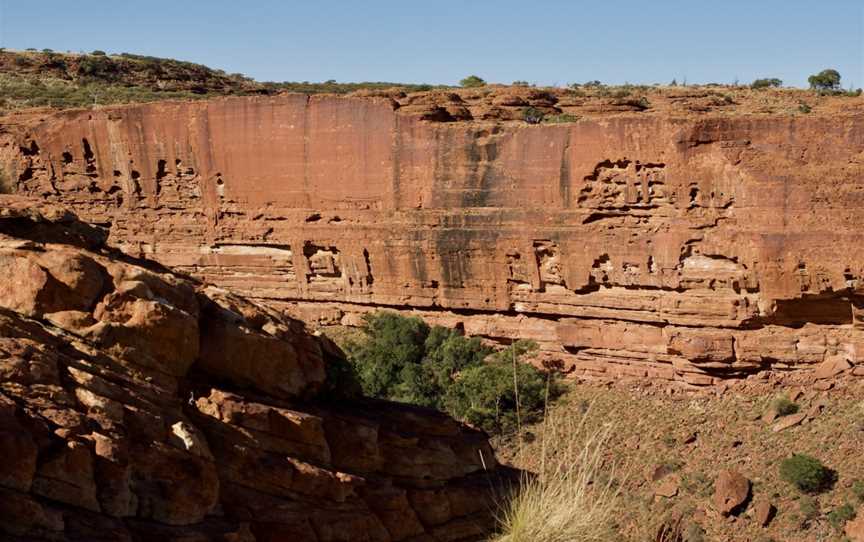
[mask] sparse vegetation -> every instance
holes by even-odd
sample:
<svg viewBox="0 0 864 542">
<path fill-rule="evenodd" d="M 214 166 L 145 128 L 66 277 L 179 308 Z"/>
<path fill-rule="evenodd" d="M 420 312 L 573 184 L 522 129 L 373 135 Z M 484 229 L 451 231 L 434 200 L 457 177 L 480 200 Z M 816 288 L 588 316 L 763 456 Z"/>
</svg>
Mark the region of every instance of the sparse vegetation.
<svg viewBox="0 0 864 542">
<path fill-rule="evenodd" d="M 566 123 L 577 122 L 581 118 L 580 116 L 564 113 L 560 113 L 562 114 L 546 115 L 544 116 L 543 121 L 544 123 L 551 124 Z"/>
<path fill-rule="evenodd" d="M 805 493 L 818 493 L 830 487 L 834 483 L 835 473 L 824 465 L 818 459 L 805 454 L 796 454 L 783 460 L 780 465 L 780 475 L 783 480 L 793 485 L 799 490 Z"/>
<path fill-rule="evenodd" d="M 477 338 L 466 338 L 456 331 L 438 326 L 430 327 L 418 317 L 405 317 L 393 312 L 382 311 L 365 315 L 362 339 L 346 342 L 345 349 L 364 394 L 438 409 L 490 432 L 510 431 L 522 420 L 533 420 L 543 410 L 548 377 L 532 366 L 519 362 L 519 358 L 536 349 L 536 344 L 520 341 L 497 353 Z"/>
<path fill-rule="evenodd" d="M 0 54 L 0 108 L 10 109 L 39 106 L 49 106 L 62 108 L 174 99 L 185 99 L 229 95 L 270 95 L 282 92 L 323 93 L 343 94 L 361 90 L 384 90 L 396 87 L 408 92 L 436 89 L 431 85 L 401 84 L 386 82 L 338 83 L 332 80 L 323 83 L 305 82 L 256 82 L 240 74 L 227 74 L 223 71 L 191 62 L 125 53 L 117 55 L 82 54 L 66 54 L 54 52 L 30 52 L 26 54 L 6 51 Z"/>
<path fill-rule="evenodd" d="M 776 88 L 782 86 L 782 80 L 777 78 L 762 78 L 754 80 L 750 87 L 753 89 Z"/>
<path fill-rule="evenodd" d="M 517 81 L 513 81 L 512 86 L 529 87 L 531 86 L 529 82 L 528 81 L 520 80 L 515 80 Z"/>
<path fill-rule="evenodd" d="M 478 76 L 476 75 L 471 75 L 467 77 L 460 80 L 460 86 L 466 88 L 470 88 L 481 87 L 486 85 L 486 81 Z"/>
<path fill-rule="evenodd" d="M 855 426 L 860 416 L 860 387 L 856 386 L 832 396 L 831 406 L 804 426 L 779 432 L 770 431 L 772 424 L 753 419 L 776 397 L 777 388 L 767 383 L 754 390 L 739 390 L 721 397 L 705 394 L 692 401 L 692 410 L 680 408 L 680 398 L 661 398 L 656 395 L 645 396 L 648 386 L 631 389 L 565 381 L 566 391 L 556 402 L 552 411 L 579 419 L 583 401 L 590 403 L 592 430 L 612 419 L 616 427 L 607 445 L 606 457 L 620 461 L 620 471 L 634 474 L 624 479 L 615 518 L 615 534 L 607 539 L 625 542 L 686 542 L 689 522 L 695 520 L 705 531 L 705 541 L 722 540 L 834 540 L 827 514 L 847 501 L 857 509 L 853 480 L 864 480 L 864 468 L 854 452 L 860 430 Z M 784 451 L 794 443 L 796 452 L 813 455 L 849 480 L 849 484 L 838 483 L 818 495 L 803 493 L 779 477 L 780 463 L 791 454 Z M 696 518 L 695 510 L 710 510 L 719 469 L 741 464 L 742 475 L 752 479 L 752 500 L 735 522 L 711 516 Z M 506 437 L 496 448 L 501 459 L 536 472 L 541 450 L 541 424 L 524 429 L 538 436 L 529 444 L 515 437 Z M 757 505 L 767 500 L 777 509 L 765 528 L 755 521 Z M 671 479 L 676 479 L 678 492 L 673 498 L 659 497 L 655 491 Z M 694 416 L 698 417 L 705 432 L 691 430 Z M 809 409 L 807 395 L 797 401 L 801 411 Z M 730 412 L 748 413 L 741 416 L 730 416 Z"/>
<path fill-rule="evenodd" d="M 856 516 L 855 510 L 852 505 L 848 503 L 844 503 L 843 505 L 834 509 L 826 515 L 829 523 L 838 532 L 842 531 L 846 522 L 855 518 Z"/>
<path fill-rule="evenodd" d="M 89 106 L 95 104 L 112 104 L 136 102 L 145 102 L 168 99 L 197 99 L 203 97 L 187 91 L 155 91 L 145 87 L 117 85 L 101 85 L 92 83 L 84 85 L 77 85 L 71 82 L 55 79 L 34 79 L 13 77 L 0 73 L 0 108 L 36 107 L 47 106 L 64 108 Z"/>
<path fill-rule="evenodd" d="M 856 499 L 858 503 L 864 503 L 864 481 L 860 480 L 857 480 L 852 483 L 851 490 L 852 495 Z"/>
<path fill-rule="evenodd" d="M 798 111 L 801 113 L 807 114 L 811 112 L 812 110 L 811 105 L 810 107 L 808 104 L 801 102 L 798 107 Z"/>
</svg>

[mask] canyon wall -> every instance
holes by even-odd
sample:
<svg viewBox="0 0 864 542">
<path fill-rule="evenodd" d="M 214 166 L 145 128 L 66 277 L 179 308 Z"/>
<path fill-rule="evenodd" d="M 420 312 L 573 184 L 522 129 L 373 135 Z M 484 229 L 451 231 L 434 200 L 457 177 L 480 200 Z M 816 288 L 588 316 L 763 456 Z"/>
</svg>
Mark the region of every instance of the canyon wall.
<svg viewBox="0 0 864 542">
<path fill-rule="evenodd" d="M 486 540 L 508 485 L 519 473 L 498 465 L 485 435 L 432 410 L 353 397 L 327 376 L 340 354 L 331 344 L 308 333 L 301 323 L 219 288 L 190 281 L 148 261 L 133 259 L 105 246 L 103 231 L 78 221 L 62 207 L 15 196 L 0 197 L 0 423 L 0 540 L 18 541 L 315 542 L 432 542 Z"/>
<path fill-rule="evenodd" d="M 702 385 L 768 368 L 787 369 L 827 364 L 847 370 L 864 359 L 864 113 L 852 110 L 829 115 L 627 114 L 589 116 L 573 123 L 532 125 L 505 121 L 433 122 L 384 97 L 286 96 L 143 105 L 45 114 L 7 128 L 2 156 L 21 193 L 65 203 L 86 220 L 109 228 L 111 244 L 280 308 L 314 325 L 353 324 L 364 311 L 385 307 L 414 311 L 432 320 L 500 341 L 526 337 L 538 341 L 545 357 L 584 375 L 649 377 Z"/>
</svg>

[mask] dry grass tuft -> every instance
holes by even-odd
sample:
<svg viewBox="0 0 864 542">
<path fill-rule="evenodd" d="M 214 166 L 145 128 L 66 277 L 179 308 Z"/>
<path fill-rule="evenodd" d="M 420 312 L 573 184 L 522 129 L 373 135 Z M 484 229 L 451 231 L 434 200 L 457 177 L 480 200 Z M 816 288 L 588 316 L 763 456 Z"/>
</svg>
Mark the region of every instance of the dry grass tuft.
<svg viewBox="0 0 864 542">
<path fill-rule="evenodd" d="M 619 489 L 614 479 L 614 466 L 605 464 L 604 453 L 612 429 L 608 425 L 597 430 L 588 430 L 586 423 L 591 409 L 578 420 L 549 413 L 542 426 L 541 454 L 536 474 L 524 477 L 518 492 L 505 506 L 500 522 L 500 535 L 494 542 L 588 542 L 609 540 L 613 513 L 616 509 Z"/>
</svg>

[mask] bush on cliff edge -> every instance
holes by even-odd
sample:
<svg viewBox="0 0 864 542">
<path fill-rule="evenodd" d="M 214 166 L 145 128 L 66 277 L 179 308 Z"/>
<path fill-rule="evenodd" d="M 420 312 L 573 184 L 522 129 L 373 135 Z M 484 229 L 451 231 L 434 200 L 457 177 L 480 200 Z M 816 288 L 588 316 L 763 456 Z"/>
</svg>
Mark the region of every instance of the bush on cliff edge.
<svg viewBox="0 0 864 542">
<path fill-rule="evenodd" d="M 498 352 L 482 343 L 479 338 L 466 338 L 457 331 L 439 326 L 431 327 L 421 319 L 384 311 L 368 314 L 364 317 L 363 338 L 346 343 L 345 350 L 365 395 L 434 408 L 490 432 L 510 431 L 521 421 L 530 421 L 543 411 L 548 376 L 532 366 L 519 361 L 520 357 L 536 349 L 536 343 L 521 340 Z"/>
</svg>

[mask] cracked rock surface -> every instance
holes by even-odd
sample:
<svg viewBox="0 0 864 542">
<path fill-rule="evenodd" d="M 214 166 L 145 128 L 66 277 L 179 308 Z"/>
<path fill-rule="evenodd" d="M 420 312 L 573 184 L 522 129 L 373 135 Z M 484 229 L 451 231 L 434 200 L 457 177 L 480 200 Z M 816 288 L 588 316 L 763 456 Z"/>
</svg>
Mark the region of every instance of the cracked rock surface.
<svg viewBox="0 0 864 542">
<path fill-rule="evenodd" d="M 4 540 L 127 540 L 324 541 L 473 540 L 482 537 L 492 524 L 493 487 L 513 473 L 497 465 L 485 435 L 428 410 L 381 402 L 332 400 L 323 397 L 328 359 L 340 354 L 295 320 L 219 288 L 177 275 L 153 262 L 138 260 L 106 246 L 104 230 L 81 222 L 60 206 L 18 196 L 0 196 L 0 456 L 0 533 Z"/>
<path fill-rule="evenodd" d="M 811 114 L 763 111 L 767 94 L 740 95 L 740 102 L 693 109 L 693 101 L 718 98 L 705 89 L 650 96 L 651 107 L 593 108 L 589 99 L 527 87 L 370 96 L 286 95 L 153 104 L 25 115 L 6 120 L 0 139 L 0 160 L 12 174 L 17 192 L 70 206 L 84 220 L 106 226 L 112 244 L 287 312 L 312 326 L 356 325 L 363 313 L 384 307 L 415 312 L 428 320 L 504 343 L 523 337 L 539 342 L 542 356 L 582 376 L 668 380 L 682 386 L 705 386 L 763 371 L 823 368 L 822 372 L 854 372 L 864 360 L 864 222 L 860 211 L 864 168 L 864 117 L 861 98 L 829 99 Z M 157 306 L 129 284 L 100 299 L 92 334 L 107 342 L 130 339 L 112 318 L 144 317 L 154 311 L 175 330 L 196 320 L 179 305 Z M 38 300 L 25 291 L 10 292 L 17 310 L 83 326 L 84 311 L 111 272 L 90 284 L 50 285 Z M 530 125 L 516 119 L 525 106 L 576 114 L 571 123 Z M 13 265 L 32 287 L 46 280 L 36 256 Z M 174 372 L 183 372 L 196 344 L 171 354 Z M 206 358 L 241 342 L 242 328 L 228 345 L 201 345 Z M 267 350 L 269 338 L 249 335 L 241 348 Z M 72 274 L 85 264 L 69 260 L 63 273 Z M 235 366 L 240 378 L 248 368 Z"/>
</svg>

